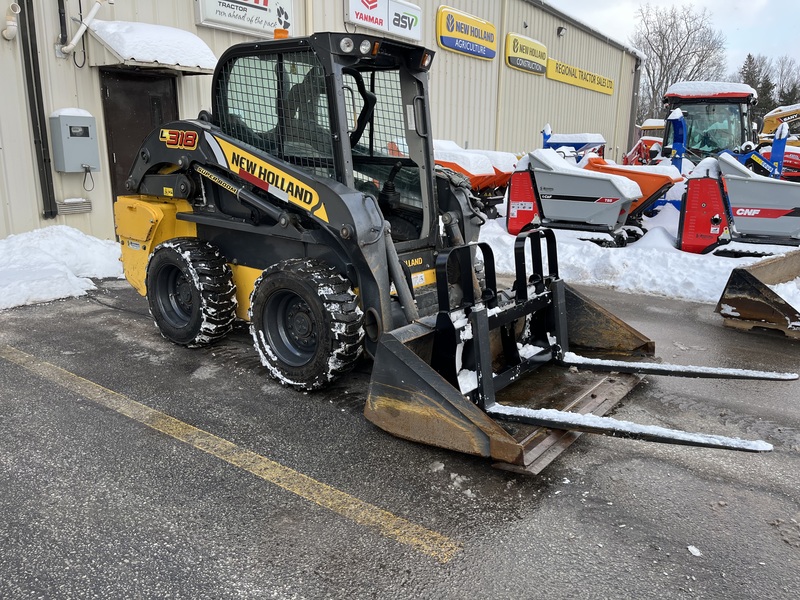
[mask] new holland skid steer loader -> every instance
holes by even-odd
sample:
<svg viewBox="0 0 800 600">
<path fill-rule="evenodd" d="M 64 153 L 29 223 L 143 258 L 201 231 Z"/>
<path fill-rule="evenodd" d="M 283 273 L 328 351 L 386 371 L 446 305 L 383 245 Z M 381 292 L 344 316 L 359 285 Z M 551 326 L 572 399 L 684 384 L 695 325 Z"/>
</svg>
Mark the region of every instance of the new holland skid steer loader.
<svg viewBox="0 0 800 600">
<path fill-rule="evenodd" d="M 686 444 L 754 451 L 770 450 L 770 444 L 641 427 L 601 418 L 647 373 L 674 373 L 677 368 L 640 360 L 654 354 L 652 342 L 564 284 L 559 275 L 553 232 L 541 228 L 518 236 L 516 250 L 517 274 L 513 289 L 499 290 L 490 246 L 475 243 L 484 217 L 474 209 L 467 182 L 455 174 L 435 172 L 428 102 L 428 73 L 434 53 L 420 46 L 358 34 L 320 33 L 307 37 L 235 45 L 221 56 L 214 77 L 211 109 L 197 118 L 165 124 L 145 138 L 126 183 L 130 195 L 118 197 L 114 210 L 126 277 L 146 299 L 163 336 L 183 346 L 203 346 L 227 335 L 236 317 L 249 322 L 255 347 L 270 374 L 285 385 L 307 390 L 318 389 L 352 368 L 364 350 L 375 360 L 364 414 L 378 426 L 401 437 L 495 459 L 502 467 L 536 473 L 584 431 Z M 797 375 L 687 368 L 676 375 L 791 378 Z M 594 354 L 590 359 L 569 353 L 579 346 Z M 407 150 L 401 158 L 389 151 L 391 143 Z"/>
</svg>

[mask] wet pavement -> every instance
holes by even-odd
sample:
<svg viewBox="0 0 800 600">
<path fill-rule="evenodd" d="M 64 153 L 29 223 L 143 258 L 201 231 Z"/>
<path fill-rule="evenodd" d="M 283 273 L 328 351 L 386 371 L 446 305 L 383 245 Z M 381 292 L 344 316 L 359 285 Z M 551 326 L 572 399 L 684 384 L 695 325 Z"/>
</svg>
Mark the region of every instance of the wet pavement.
<svg viewBox="0 0 800 600">
<path fill-rule="evenodd" d="M 190 350 L 170 345 L 155 329 L 144 301 L 123 281 L 103 281 L 90 297 L 0 311 L 0 598 L 677 598 L 800 598 L 800 383 L 647 378 L 615 411 L 615 417 L 641 423 L 769 441 L 776 449 L 768 454 L 735 453 L 585 435 L 538 477 L 525 477 L 492 469 L 488 461 L 394 439 L 361 416 L 371 364 L 363 360 L 353 374 L 322 393 L 306 394 L 282 388 L 264 374 L 244 326 L 213 348 Z M 800 370 L 800 344 L 775 335 L 726 330 L 711 306 L 584 288 L 584 292 L 655 340 L 658 355 L 671 363 Z"/>
</svg>

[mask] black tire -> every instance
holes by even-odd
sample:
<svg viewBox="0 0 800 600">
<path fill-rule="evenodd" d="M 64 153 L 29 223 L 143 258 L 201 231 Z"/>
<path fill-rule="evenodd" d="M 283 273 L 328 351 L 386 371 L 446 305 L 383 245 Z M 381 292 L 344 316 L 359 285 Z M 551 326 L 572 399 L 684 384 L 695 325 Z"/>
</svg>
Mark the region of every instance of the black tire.
<svg viewBox="0 0 800 600">
<path fill-rule="evenodd" d="M 232 328 L 237 304 L 231 269 L 216 248 L 207 242 L 192 238 L 176 238 L 163 243 L 156 247 L 148 262 L 146 275 L 147 297 L 151 313 L 162 335 L 174 343 L 190 347 L 206 346 L 224 337 Z"/>
<path fill-rule="evenodd" d="M 250 302 L 250 331 L 262 363 L 273 377 L 283 384 L 299 389 L 308 390 L 319 389 L 353 368 L 363 349 L 363 313 L 358 306 L 358 300 L 349 282 L 337 273 L 335 269 L 316 259 L 290 259 L 277 264 L 265 270 L 255 283 Z"/>
</svg>

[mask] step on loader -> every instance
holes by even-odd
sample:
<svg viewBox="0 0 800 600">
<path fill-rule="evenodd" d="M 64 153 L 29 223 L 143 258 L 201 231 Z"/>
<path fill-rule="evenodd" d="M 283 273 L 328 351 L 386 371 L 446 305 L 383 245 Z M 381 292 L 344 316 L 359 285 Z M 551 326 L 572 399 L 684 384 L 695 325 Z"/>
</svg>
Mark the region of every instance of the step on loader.
<svg viewBox="0 0 800 600">
<path fill-rule="evenodd" d="M 538 228 L 517 238 L 515 284 L 509 289 L 498 288 L 491 246 L 476 243 L 482 219 L 462 178 L 435 172 L 428 100 L 428 73 L 434 53 L 426 48 L 362 34 L 320 33 L 313 36 L 234 45 L 221 56 L 213 78 L 211 112 L 160 126 L 144 140 L 125 185 L 131 194 L 116 198 L 115 216 L 126 277 L 146 299 L 158 328 L 167 339 L 186 347 L 203 346 L 224 338 L 237 318 L 248 322 L 254 345 L 267 372 L 284 385 L 313 391 L 348 373 L 365 352 L 375 360 L 364 414 L 381 428 L 405 438 L 491 458 L 504 468 L 536 473 L 584 431 L 674 443 L 752 451 L 770 450 L 770 444 L 637 426 L 603 417 L 647 373 L 777 379 L 797 378 L 795 374 L 674 367 L 653 361 L 654 343 L 565 284 L 558 275 L 558 259 L 553 231 Z M 386 148 L 399 141 L 408 152 L 393 156 Z"/>
</svg>

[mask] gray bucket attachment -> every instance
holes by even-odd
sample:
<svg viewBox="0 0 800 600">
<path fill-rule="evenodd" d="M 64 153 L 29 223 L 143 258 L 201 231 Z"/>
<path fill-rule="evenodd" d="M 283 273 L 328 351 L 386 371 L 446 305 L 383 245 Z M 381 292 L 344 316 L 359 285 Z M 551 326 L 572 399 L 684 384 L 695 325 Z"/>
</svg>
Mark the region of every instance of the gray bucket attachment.
<svg viewBox="0 0 800 600">
<path fill-rule="evenodd" d="M 725 326 L 748 330 L 761 328 L 780 331 L 790 338 L 800 340 L 800 308 L 792 305 L 776 291 L 776 286 L 794 281 L 800 276 L 800 250 L 783 255 L 775 256 L 746 267 L 734 268 L 715 310 L 723 317 Z"/>
</svg>

